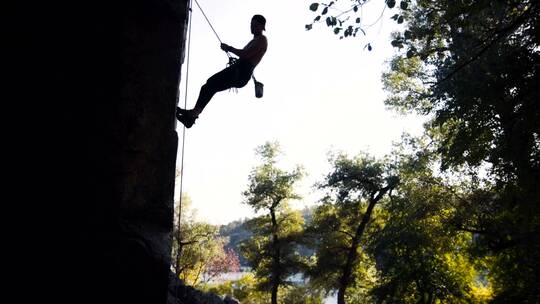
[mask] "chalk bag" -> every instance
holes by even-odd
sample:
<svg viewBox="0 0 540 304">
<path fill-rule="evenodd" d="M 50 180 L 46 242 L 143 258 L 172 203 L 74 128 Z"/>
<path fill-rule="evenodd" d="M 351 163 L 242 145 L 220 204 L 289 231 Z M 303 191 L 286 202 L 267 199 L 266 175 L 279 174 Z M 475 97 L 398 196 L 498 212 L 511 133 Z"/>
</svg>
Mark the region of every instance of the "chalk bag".
<svg viewBox="0 0 540 304">
<path fill-rule="evenodd" d="M 255 87 L 255 95 L 258 99 L 259 98 L 263 97 L 263 90 L 264 86 L 263 83 L 256 81 L 254 81 Z"/>
</svg>

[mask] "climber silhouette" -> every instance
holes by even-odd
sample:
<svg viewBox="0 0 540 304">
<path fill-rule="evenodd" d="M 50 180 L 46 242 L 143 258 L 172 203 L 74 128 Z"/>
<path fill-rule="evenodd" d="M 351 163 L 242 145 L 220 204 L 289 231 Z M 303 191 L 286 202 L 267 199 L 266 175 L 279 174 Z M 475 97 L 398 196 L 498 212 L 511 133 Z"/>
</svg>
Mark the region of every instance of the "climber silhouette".
<svg viewBox="0 0 540 304">
<path fill-rule="evenodd" d="M 222 43 L 220 47 L 223 51 L 232 53 L 240 57 L 235 62 L 226 68 L 210 77 L 207 81 L 201 88 L 196 104 L 193 109 L 189 110 L 177 107 L 176 117 L 186 128 L 190 128 L 214 95 L 218 92 L 233 88 L 241 88 L 245 86 L 251 78 L 253 70 L 261 60 L 267 49 L 267 39 L 262 33 L 265 29 L 266 19 L 261 15 L 254 15 L 251 20 L 251 32 L 254 36 L 252 40 L 242 49 L 237 49 L 226 44 Z"/>
</svg>

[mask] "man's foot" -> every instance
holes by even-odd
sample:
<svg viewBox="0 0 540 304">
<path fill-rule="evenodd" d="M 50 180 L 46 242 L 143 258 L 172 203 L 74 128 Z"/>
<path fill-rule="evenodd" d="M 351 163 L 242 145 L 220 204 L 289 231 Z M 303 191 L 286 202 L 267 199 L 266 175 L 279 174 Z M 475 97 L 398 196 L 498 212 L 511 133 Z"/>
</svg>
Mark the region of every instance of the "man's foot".
<svg viewBox="0 0 540 304">
<path fill-rule="evenodd" d="M 183 109 L 179 107 L 177 107 L 176 112 L 177 117 L 179 115 L 190 115 L 192 111 L 192 110 Z"/>
<path fill-rule="evenodd" d="M 193 114 L 190 110 L 186 110 L 178 108 L 177 107 L 176 118 L 187 128 L 191 128 L 197 118 L 198 117 L 193 115 Z"/>
</svg>

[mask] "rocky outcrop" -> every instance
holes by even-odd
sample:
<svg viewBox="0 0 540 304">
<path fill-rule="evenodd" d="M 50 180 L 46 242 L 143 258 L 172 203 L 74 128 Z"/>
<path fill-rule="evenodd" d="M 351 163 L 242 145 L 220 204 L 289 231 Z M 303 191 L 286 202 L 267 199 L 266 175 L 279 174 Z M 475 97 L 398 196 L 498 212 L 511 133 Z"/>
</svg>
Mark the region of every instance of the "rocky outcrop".
<svg viewBox="0 0 540 304">
<path fill-rule="evenodd" d="M 235 299 L 228 295 L 223 298 L 211 293 L 206 293 L 198 290 L 190 286 L 186 286 L 175 274 L 171 272 L 170 277 L 168 293 L 168 299 L 167 304 L 236 304 L 240 304 L 238 300 Z"/>
<path fill-rule="evenodd" d="M 182 285 L 177 279 L 170 280 L 170 258 L 175 168 L 178 137 L 175 116 L 187 21 L 187 0 L 93 0 L 16 2 L 16 9 L 7 8 L 2 47 L 8 52 L 3 70 L 10 80 L 5 87 L 17 94 L 3 98 L 5 104 L 20 106 L 23 110 L 8 133 L 15 133 L 16 142 L 3 143 L 3 149 L 13 151 L 18 158 L 5 157 L 4 162 L 17 168 L 13 174 L 8 174 L 8 187 L 15 195 L 4 195 L 5 204 L 21 209 L 3 213 L 13 220 L 5 234 L 19 233 L 17 244 L 4 241 L 6 251 L 14 254 L 19 260 L 4 259 L 16 269 L 15 276 L 5 275 L 6 280 L 24 288 L 8 301 L 15 303 L 95 304 L 236 303 Z M 21 189 L 10 186 L 13 180 L 21 181 Z M 14 112 L 4 109 L 3 122 Z"/>
<path fill-rule="evenodd" d="M 110 1 L 99 0 L 22 2 L 19 11 L 7 10 L 13 16 L 11 41 L 4 46 L 23 49 L 14 51 L 19 57 L 8 58 L 16 63 L 18 72 L 12 76 L 23 80 L 18 99 L 9 103 L 24 106 L 26 118 L 20 121 L 29 126 L 30 132 L 19 135 L 22 141 L 28 142 L 28 147 L 13 146 L 28 153 L 21 162 L 34 168 L 21 170 L 25 177 L 24 192 L 19 192 L 16 202 L 27 209 L 17 224 L 31 229 L 20 238 L 30 247 L 23 250 L 30 255 L 21 265 L 30 264 L 32 276 L 42 288 L 24 293 L 37 295 L 40 302 L 63 303 L 166 304 L 168 295 L 175 167 L 178 137 L 176 131 L 175 115 L 187 17 L 187 0 L 128 0 Z M 29 199 L 29 194 L 36 194 L 36 199 Z M 27 302 L 15 298 L 13 302 Z"/>
</svg>

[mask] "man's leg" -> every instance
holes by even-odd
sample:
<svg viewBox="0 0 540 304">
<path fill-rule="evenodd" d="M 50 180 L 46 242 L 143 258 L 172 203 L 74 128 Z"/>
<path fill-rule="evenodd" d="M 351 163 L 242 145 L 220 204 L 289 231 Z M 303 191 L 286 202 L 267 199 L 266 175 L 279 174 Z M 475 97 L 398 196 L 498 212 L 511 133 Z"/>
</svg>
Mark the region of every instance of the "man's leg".
<svg viewBox="0 0 540 304">
<path fill-rule="evenodd" d="M 233 87 L 236 79 L 236 72 L 235 67 L 228 67 L 209 78 L 205 84 L 201 88 L 200 93 L 195 106 L 192 110 L 186 110 L 177 108 L 177 119 L 183 123 L 189 129 L 212 98 L 216 93 Z"/>
</svg>

